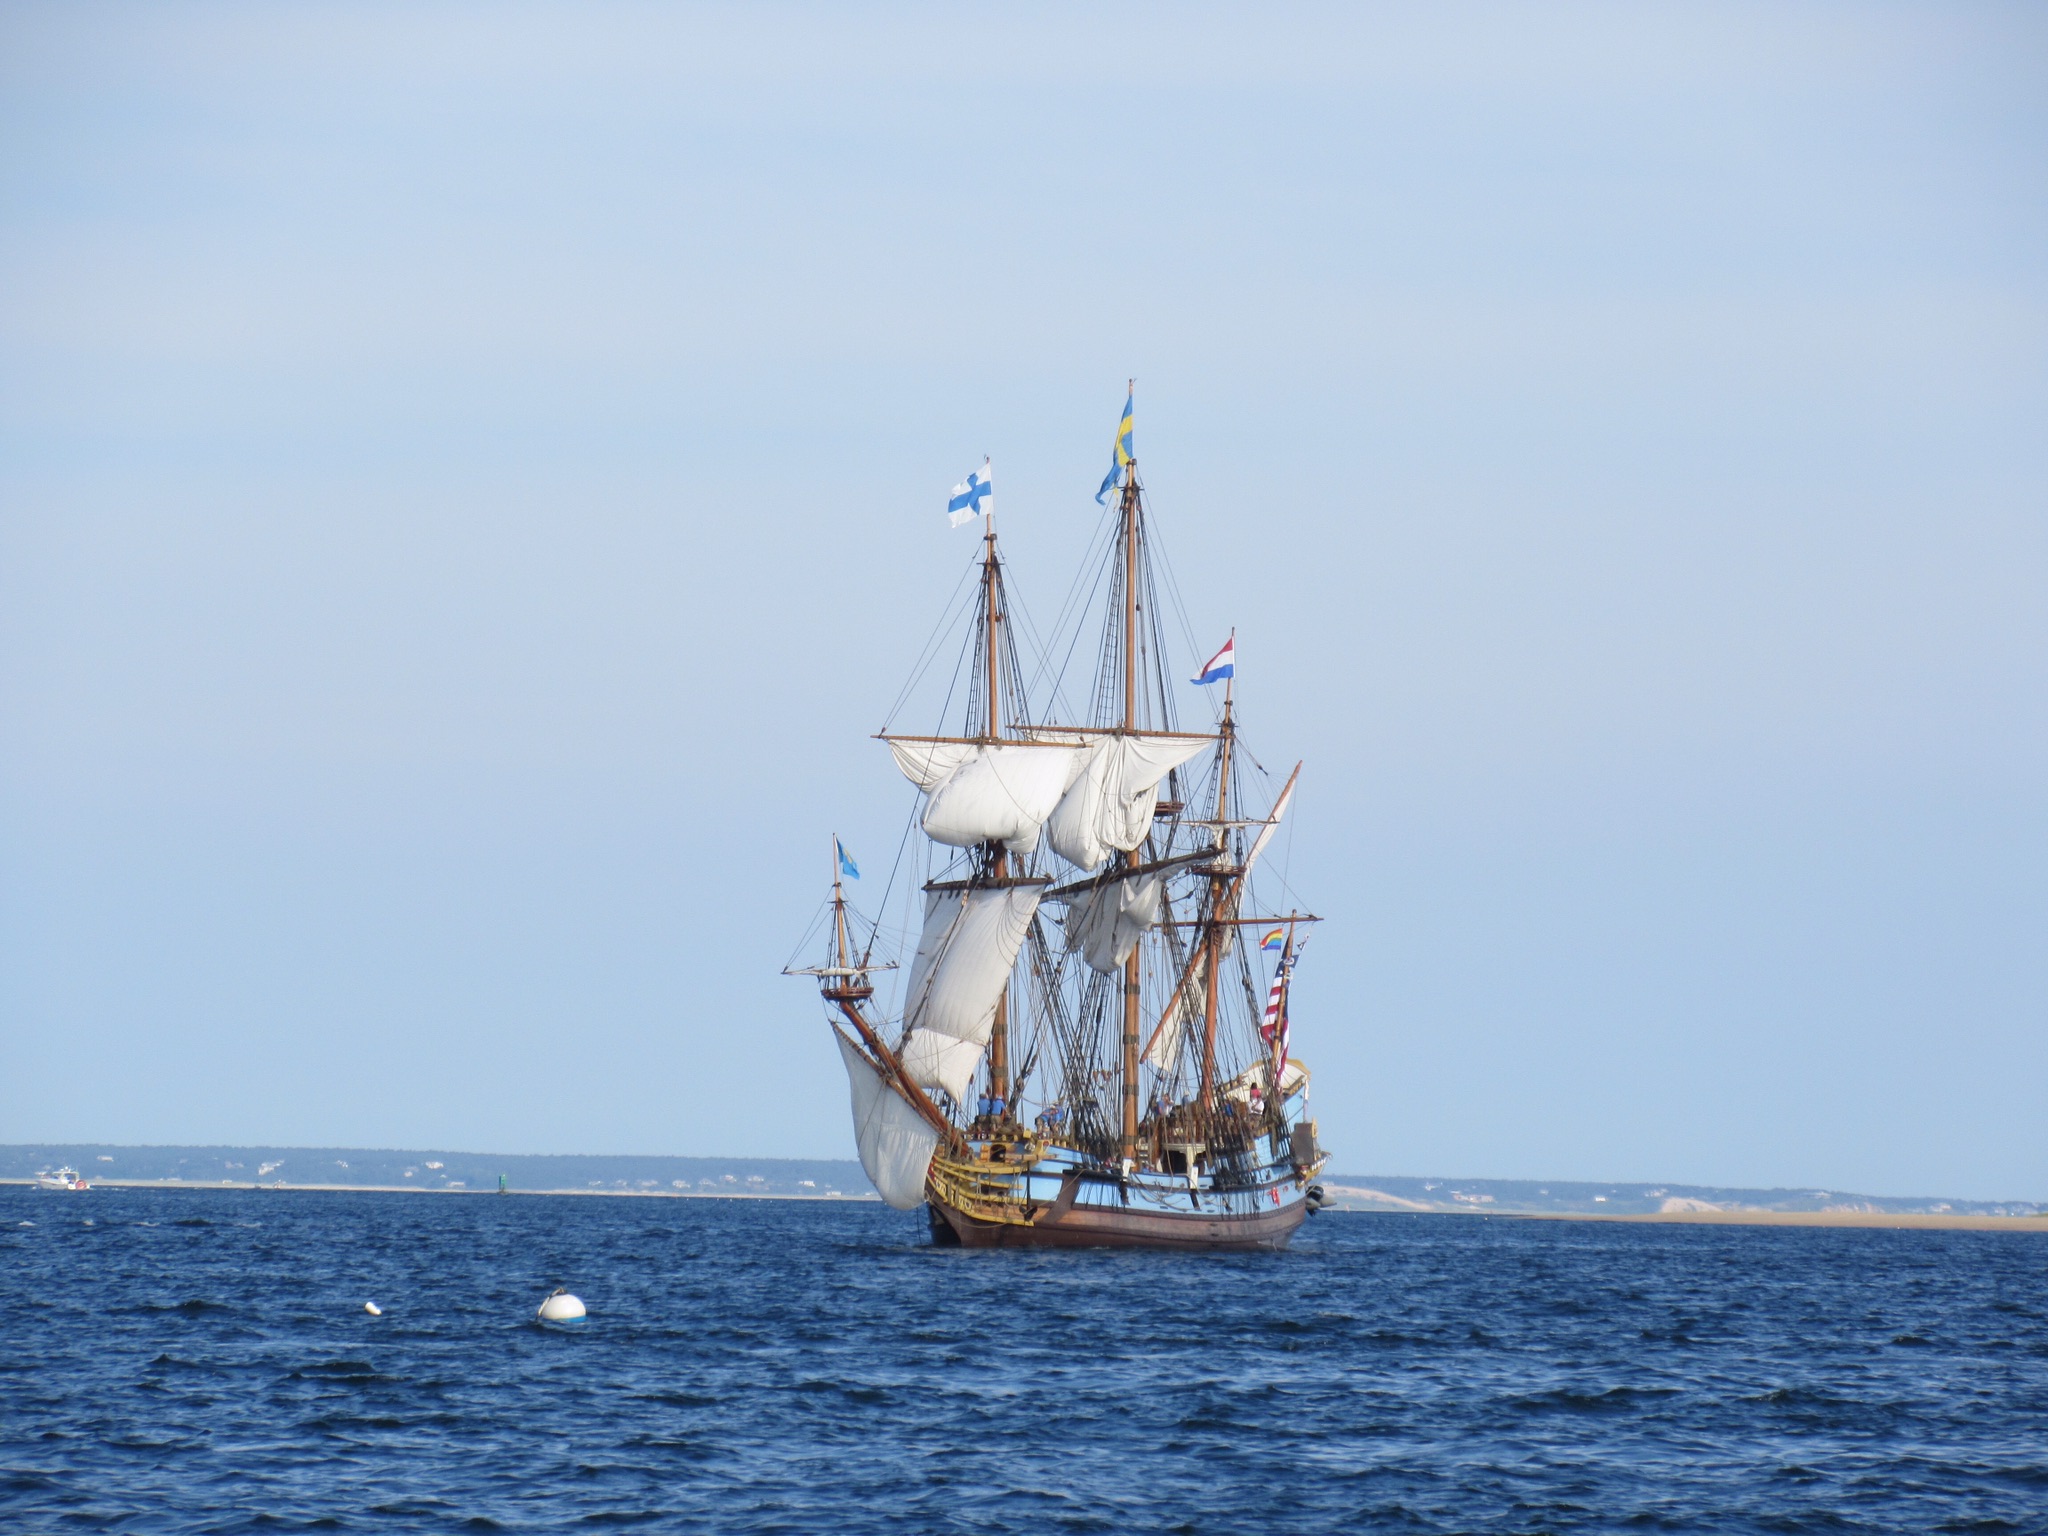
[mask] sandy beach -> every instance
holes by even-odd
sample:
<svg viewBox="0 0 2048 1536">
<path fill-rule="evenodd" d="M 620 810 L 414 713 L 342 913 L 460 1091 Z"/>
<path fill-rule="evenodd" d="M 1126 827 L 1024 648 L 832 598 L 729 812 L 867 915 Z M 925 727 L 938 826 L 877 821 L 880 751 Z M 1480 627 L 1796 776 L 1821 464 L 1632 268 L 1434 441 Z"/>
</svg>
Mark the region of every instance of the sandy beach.
<svg viewBox="0 0 2048 1536">
<path fill-rule="evenodd" d="M 1558 1220 L 1627 1223 L 1925 1229 L 2048 1233 L 2048 1216 L 2001 1216 L 1955 1213 L 1896 1213 L 1853 1211 L 1788 1212 L 1780 1211 L 1686 1211 L 1612 1215 L 1589 1213 L 1496 1213 L 1528 1220 Z"/>
</svg>

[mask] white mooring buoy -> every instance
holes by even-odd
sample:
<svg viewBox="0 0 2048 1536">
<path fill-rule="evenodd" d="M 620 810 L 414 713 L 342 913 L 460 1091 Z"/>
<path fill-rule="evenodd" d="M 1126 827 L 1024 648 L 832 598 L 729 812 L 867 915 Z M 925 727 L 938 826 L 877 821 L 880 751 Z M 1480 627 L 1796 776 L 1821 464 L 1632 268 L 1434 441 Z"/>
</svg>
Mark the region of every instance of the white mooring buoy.
<svg viewBox="0 0 2048 1536">
<path fill-rule="evenodd" d="M 369 1301 L 364 1304 L 364 1309 L 366 1313 L 374 1317 L 383 1315 L 382 1310 L 374 1301 Z"/>
<path fill-rule="evenodd" d="M 567 1324 L 582 1323 L 586 1318 L 586 1309 L 581 1300 L 563 1288 L 557 1288 L 540 1305 L 537 1315 L 539 1320 L 544 1323 Z"/>
</svg>

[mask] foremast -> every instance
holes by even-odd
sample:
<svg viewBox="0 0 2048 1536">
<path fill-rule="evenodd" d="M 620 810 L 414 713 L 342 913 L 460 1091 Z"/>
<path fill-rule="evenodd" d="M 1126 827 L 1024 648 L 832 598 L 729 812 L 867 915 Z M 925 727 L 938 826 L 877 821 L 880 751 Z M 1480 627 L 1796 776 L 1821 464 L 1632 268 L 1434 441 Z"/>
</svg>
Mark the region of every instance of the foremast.
<svg viewBox="0 0 2048 1536">
<path fill-rule="evenodd" d="M 1000 567 L 997 550 L 993 510 L 985 515 L 983 576 L 984 680 L 987 713 L 986 736 L 991 744 L 1001 738 L 1001 723 L 999 672 L 999 643 L 1001 618 Z M 996 1117 L 1009 1117 L 1008 1013 L 1010 988 L 1006 983 L 996 999 L 987 1062 L 989 1100 Z M 997 883 L 1009 878 L 1008 851 L 1001 842 L 992 840 L 984 846 L 991 879 Z"/>
</svg>

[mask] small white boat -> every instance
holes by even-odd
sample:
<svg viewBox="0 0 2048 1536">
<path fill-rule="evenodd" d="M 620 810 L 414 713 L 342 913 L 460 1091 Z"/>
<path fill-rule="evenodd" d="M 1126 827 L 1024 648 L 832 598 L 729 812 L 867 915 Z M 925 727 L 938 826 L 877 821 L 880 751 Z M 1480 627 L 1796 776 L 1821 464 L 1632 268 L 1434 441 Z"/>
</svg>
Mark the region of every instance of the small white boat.
<svg viewBox="0 0 2048 1536">
<path fill-rule="evenodd" d="M 67 1166 L 53 1172 L 42 1172 L 37 1175 L 37 1183 L 39 1188 L 74 1192 L 85 1192 L 91 1187 L 80 1173 Z"/>
</svg>

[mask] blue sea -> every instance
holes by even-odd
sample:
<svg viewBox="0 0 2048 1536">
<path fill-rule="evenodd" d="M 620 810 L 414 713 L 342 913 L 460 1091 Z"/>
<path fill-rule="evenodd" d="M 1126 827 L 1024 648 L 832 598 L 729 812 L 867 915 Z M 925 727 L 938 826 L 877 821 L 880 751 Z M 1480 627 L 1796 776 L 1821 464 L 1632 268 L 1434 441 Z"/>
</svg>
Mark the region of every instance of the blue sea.
<svg viewBox="0 0 2048 1536">
<path fill-rule="evenodd" d="M 0 1530 L 11 1532 L 556 1531 L 613 1527 L 686 1532 L 2048 1532 L 2048 1239 L 2039 1235 L 1593 1224 L 1431 1216 L 1321 1214 L 1285 1255 L 1231 1256 L 974 1252 L 929 1247 L 921 1218 L 868 1204 L 278 1192 L 96 1190 L 80 1196 L 0 1191 Z M 584 1298 L 590 1318 L 574 1332 L 537 1326 L 534 1308 L 558 1284 Z"/>
</svg>

